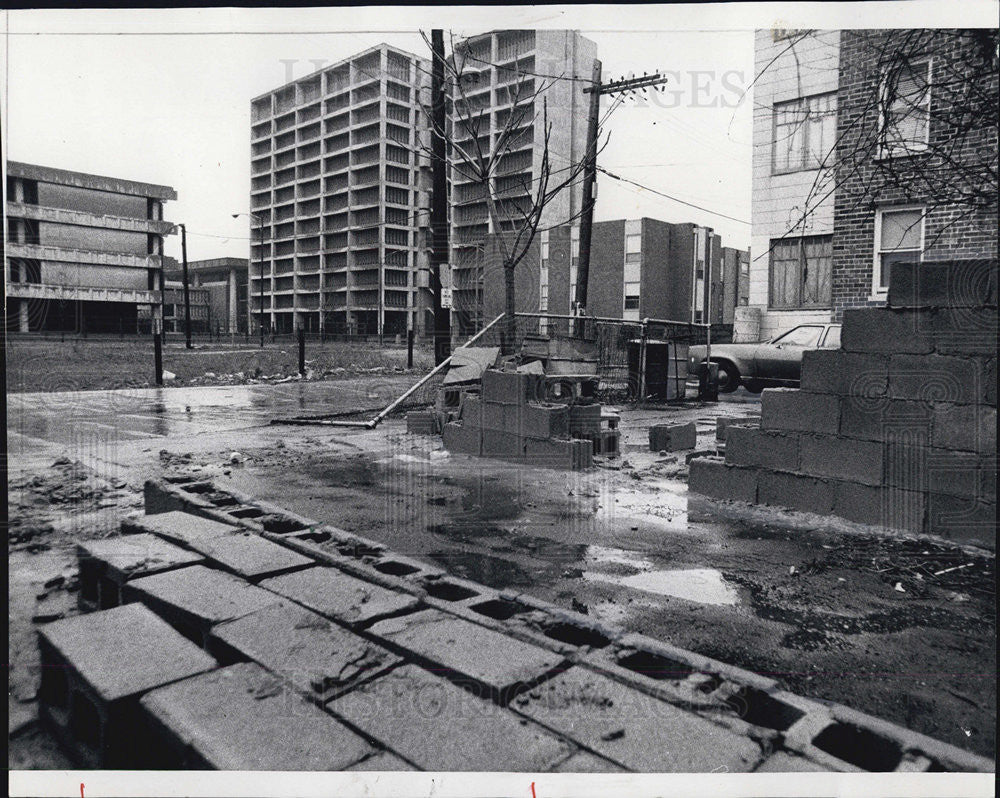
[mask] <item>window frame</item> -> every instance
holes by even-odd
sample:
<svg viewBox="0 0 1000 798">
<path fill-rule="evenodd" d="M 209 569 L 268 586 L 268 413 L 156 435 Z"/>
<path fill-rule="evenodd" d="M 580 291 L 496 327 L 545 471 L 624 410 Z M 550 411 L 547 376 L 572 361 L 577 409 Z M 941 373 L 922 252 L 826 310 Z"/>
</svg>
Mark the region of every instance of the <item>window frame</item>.
<svg viewBox="0 0 1000 798">
<path fill-rule="evenodd" d="M 834 164 L 835 158 L 831 160 L 830 156 L 835 153 L 837 140 L 837 127 L 836 120 L 839 113 L 839 99 L 837 91 L 825 91 L 773 103 L 771 118 L 772 123 L 771 134 L 771 175 L 791 174 L 803 171 L 814 171 L 826 168 L 831 168 Z M 804 118 L 801 123 L 804 137 L 801 154 L 798 165 L 779 168 L 777 163 L 778 127 L 778 114 L 779 106 L 790 106 L 797 103 L 800 107 L 808 104 L 812 101 L 824 97 L 831 98 L 833 103 L 832 113 L 834 117 L 833 138 L 830 149 L 823 157 L 830 162 L 811 165 L 807 162 L 810 151 L 809 142 L 809 132 L 811 127 Z"/>
<path fill-rule="evenodd" d="M 929 148 L 931 112 L 933 94 L 934 56 L 928 55 L 910 59 L 907 65 L 912 68 L 922 64 L 926 65 L 926 112 L 925 141 L 914 144 L 904 146 L 899 143 L 891 144 L 887 141 L 888 124 L 886 114 L 889 109 L 887 105 L 887 96 L 889 84 L 887 74 L 883 73 L 879 79 L 879 84 L 877 144 L 876 159 L 883 159 L 908 157 L 926 152 Z"/>
<path fill-rule="evenodd" d="M 881 287 L 881 271 L 882 267 L 881 258 L 883 251 L 881 245 L 883 216 L 887 213 L 895 213 L 916 211 L 920 212 L 920 241 L 917 261 L 922 263 L 926 245 L 925 232 L 926 234 L 927 206 L 922 204 L 911 204 L 898 206 L 888 206 L 876 208 L 874 220 L 872 277 L 870 300 L 880 301 L 886 298 L 889 286 Z M 914 250 L 906 249 L 886 250 L 890 252 L 908 252 Z"/>
<path fill-rule="evenodd" d="M 768 309 L 782 311 L 788 310 L 801 311 L 827 310 L 832 308 L 833 246 L 833 234 L 817 234 L 815 235 L 791 237 L 784 239 L 772 239 L 770 245 L 768 256 Z M 825 239 L 829 242 L 830 278 L 831 295 L 824 302 L 816 304 L 804 304 L 803 299 L 804 281 L 802 271 L 804 264 L 806 243 L 808 239 Z M 797 294 L 795 304 L 775 304 L 773 277 L 774 279 L 775 248 L 781 243 L 794 243 L 798 247 Z"/>
</svg>

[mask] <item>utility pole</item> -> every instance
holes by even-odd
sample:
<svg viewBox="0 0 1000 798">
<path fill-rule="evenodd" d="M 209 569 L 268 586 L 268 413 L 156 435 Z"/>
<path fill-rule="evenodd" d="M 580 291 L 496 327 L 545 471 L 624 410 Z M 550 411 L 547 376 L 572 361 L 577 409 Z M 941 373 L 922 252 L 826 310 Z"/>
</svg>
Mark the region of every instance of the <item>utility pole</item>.
<svg viewBox="0 0 1000 798">
<path fill-rule="evenodd" d="M 574 303 L 574 316 L 585 316 L 586 312 L 593 222 L 593 212 L 596 201 L 596 181 L 599 120 L 599 96 L 641 92 L 650 87 L 655 89 L 668 81 L 658 73 L 653 75 L 623 79 L 602 84 L 602 63 L 595 58 L 592 77 L 592 85 L 584 88 L 584 93 L 590 94 L 587 133 L 587 140 L 583 187 L 583 201 L 581 212 L 579 255 Z M 583 336 L 584 324 L 578 323 L 576 333 Z"/>
<path fill-rule="evenodd" d="M 430 282 L 433 304 L 435 365 L 439 365 L 450 355 L 450 309 L 442 308 L 442 284 L 440 276 L 440 267 L 448 262 L 449 241 L 447 211 L 447 174 L 445 130 L 446 120 L 446 111 L 444 77 L 444 50 L 443 29 L 433 29 L 431 33 L 432 61 L 431 89 L 432 137 L 432 182 L 431 215 L 432 250 L 430 260 Z"/>
<path fill-rule="evenodd" d="M 186 243 L 186 225 L 182 223 L 178 225 L 181 230 L 182 256 L 184 301 L 185 309 L 185 323 L 186 349 L 192 349 L 191 328 L 190 302 L 189 285 L 188 265 Z"/>
</svg>

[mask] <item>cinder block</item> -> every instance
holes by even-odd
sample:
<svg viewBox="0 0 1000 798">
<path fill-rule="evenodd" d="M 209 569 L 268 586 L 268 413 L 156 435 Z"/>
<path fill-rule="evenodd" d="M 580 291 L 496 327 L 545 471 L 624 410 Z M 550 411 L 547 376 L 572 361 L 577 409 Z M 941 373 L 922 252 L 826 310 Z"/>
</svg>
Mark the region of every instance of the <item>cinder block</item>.
<svg viewBox="0 0 1000 798">
<path fill-rule="evenodd" d="M 722 458 L 702 456 L 690 461 L 688 487 L 690 491 L 712 497 L 752 503 L 757 502 L 758 469 L 727 465 Z"/>
<path fill-rule="evenodd" d="M 536 682 L 563 664 L 563 657 L 549 650 L 524 642 L 435 609 L 428 609 L 418 613 L 382 621 L 372 626 L 369 631 L 375 638 L 383 640 L 387 646 L 400 650 L 433 668 L 435 674 L 459 683 L 470 685 L 482 695 L 491 695 L 502 704 L 524 687 Z"/>
<path fill-rule="evenodd" d="M 422 770 L 437 771 L 473 771 L 544 772 L 565 759 L 575 749 L 532 722 L 526 722 L 516 714 L 415 665 L 404 665 L 328 703 L 331 711 Z"/>
<path fill-rule="evenodd" d="M 800 460 L 799 447 L 800 434 L 792 432 L 771 432 L 753 428 L 729 427 L 727 431 L 725 458 L 727 464 L 745 466 L 764 467 L 776 470 L 797 471 Z"/>
<path fill-rule="evenodd" d="M 240 528 L 182 511 L 171 511 L 129 519 L 122 521 L 122 530 L 126 533 L 146 532 L 162 538 L 186 548 L 193 548 L 200 541 L 214 537 L 228 535 Z"/>
<path fill-rule="evenodd" d="M 832 393 L 844 396 L 858 396 L 869 400 L 887 394 L 888 376 L 888 356 L 879 354 L 847 352 L 839 350 L 813 350 L 804 352 L 802 365 L 800 386 L 801 390 L 819 393 Z"/>
<path fill-rule="evenodd" d="M 281 680 L 254 662 L 237 664 L 152 691 L 140 701 L 158 749 L 166 752 L 171 769 L 204 769 L 257 771 L 342 770 L 373 753 L 373 748 L 347 727 L 282 684 Z"/>
<path fill-rule="evenodd" d="M 569 406 L 570 420 L 574 422 L 593 420 L 600 420 L 602 413 L 602 405 L 595 403 L 588 404 L 574 404 Z"/>
<path fill-rule="evenodd" d="M 857 440 L 832 436 L 806 434 L 802 436 L 800 445 L 801 457 L 800 470 L 805 474 L 842 479 L 872 486 L 882 485 L 883 471 L 883 445 L 878 442 Z M 779 468 L 776 470 L 795 470 Z"/>
<path fill-rule="evenodd" d="M 213 630 L 210 646 L 221 660 L 249 659 L 258 663 L 291 684 L 299 691 L 324 702 L 351 689 L 361 682 L 374 677 L 402 661 L 400 657 L 306 609 L 292 605 L 276 605 L 231 622 L 221 624 Z"/>
<path fill-rule="evenodd" d="M 432 410 L 421 410 L 408 412 L 406 417 L 407 427 L 407 433 L 427 435 L 438 434 L 437 421 L 438 415 L 436 411 Z"/>
<path fill-rule="evenodd" d="M 986 502 L 934 493 L 928 493 L 927 498 L 927 532 L 947 538 L 981 546 L 985 548 L 996 549 L 996 502 Z"/>
<path fill-rule="evenodd" d="M 786 751 L 777 751 L 755 769 L 754 773 L 780 773 L 803 772 L 828 772 L 829 768 L 821 766 L 806 758 Z"/>
<path fill-rule="evenodd" d="M 775 506 L 780 506 L 811 513 L 826 514 L 832 511 L 834 503 L 834 485 L 832 481 L 794 474 L 764 470 L 759 472 L 758 497 L 759 503 Z"/>
<path fill-rule="evenodd" d="M 933 425 L 932 442 L 935 447 L 989 454 L 995 452 L 997 443 L 996 432 L 997 412 L 995 408 L 982 405 L 955 405 L 937 402 L 933 407 Z"/>
<path fill-rule="evenodd" d="M 887 527 L 883 503 L 883 488 L 851 482 L 841 481 L 835 484 L 834 505 L 834 514 L 842 518 L 858 523 Z"/>
<path fill-rule="evenodd" d="M 357 578 L 335 568 L 325 567 L 317 567 L 269 579 L 261 583 L 262 587 L 300 604 L 326 617 L 353 628 L 362 628 L 376 621 L 406 612 L 415 608 L 419 602 L 415 596 L 395 591 Z"/>
<path fill-rule="evenodd" d="M 731 417 L 725 416 L 721 416 L 716 419 L 716 440 L 720 442 L 726 442 L 728 429 L 732 427 L 759 427 L 760 421 L 760 414 L 750 414 L 746 415 L 736 416 Z"/>
<path fill-rule="evenodd" d="M 842 338 L 842 349 L 846 352 L 875 353 L 900 353 L 927 354 L 933 351 L 933 342 L 930 335 L 932 311 L 910 310 L 902 311 L 885 308 L 846 309 L 843 315 Z"/>
<path fill-rule="evenodd" d="M 997 307 L 997 261 L 993 259 L 956 259 L 944 262 L 924 262 L 917 264 L 892 264 L 888 295 L 888 306 L 895 308 L 926 307 Z"/>
<path fill-rule="evenodd" d="M 39 693 L 39 715 L 88 768 L 125 768 L 150 767 L 141 731 L 142 727 L 138 709 L 138 698 L 148 690 L 210 670 L 216 666 L 215 660 L 183 638 L 143 605 L 133 604 L 62 620 L 43 626 L 38 633 L 42 675 Z"/>
<path fill-rule="evenodd" d="M 600 404 L 577 405 L 579 404 L 569 405 L 569 434 L 574 437 L 593 439 L 600 435 L 602 429 L 601 408 Z"/>
<path fill-rule="evenodd" d="M 539 380 L 537 375 L 515 372 L 504 372 L 488 368 L 483 374 L 482 381 L 482 397 L 484 401 L 505 404 L 522 405 L 528 401 L 539 398 L 537 387 Z"/>
<path fill-rule="evenodd" d="M 482 454 L 482 429 L 475 427 L 449 421 L 443 428 L 443 446 L 450 452 L 478 456 Z"/>
<path fill-rule="evenodd" d="M 76 543 L 80 579 L 79 601 L 81 608 L 87 610 L 112 608 L 121 604 L 121 588 L 128 580 L 202 562 L 204 558 L 200 554 L 188 551 L 147 533 L 140 533 L 126 536 Z"/>
<path fill-rule="evenodd" d="M 571 447 L 574 470 L 585 470 L 593 467 L 593 444 L 591 441 L 579 439 L 571 439 L 569 442 Z"/>
<path fill-rule="evenodd" d="M 616 429 L 610 429 L 608 430 L 602 430 L 599 437 L 595 442 L 595 447 L 594 454 L 612 458 L 618 457 L 620 453 L 620 431 Z"/>
<path fill-rule="evenodd" d="M 765 389 L 762 393 L 762 413 L 761 428 L 771 430 L 785 430 L 837 434 L 839 426 L 839 399 L 836 395 L 815 393 L 789 388 Z"/>
<path fill-rule="evenodd" d="M 641 772 L 707 772 L 717 768 L 731 773 L 752 771 L 762 757 L 761 747 L 748 737 L 711 722 L 686 709 L 660 700 L 602 675 L 575 666 L 512 701 L 512 709 L 631 770 Z"/>
<path fill-rule="evenodd" d="M 997 455 L 986 457 L 980 469 L 980 498 L 988 503 L 996 504 L 996 496 L 998 461 Z"/>
<path fill-rule="evenodd" d="M 996 358 L 979 359 L 980 383 L 986 387 L 983 394 L 985 403 L 989 406 L 996 408 L 997 404 L 997 379 Z"/>
<path fill-rule="evenodd" d="M 573 470 L 576 465 L 577 453 L 571 441 L 567 440 L 525 438 L 525 457 L 527 462 L 536 467 L 556 468 Z"/>
<path fill-rule="evenodd" d="M 506 424 L 505 417 L 505 411 L 508 406 L 495 402 L 489 401 L 482 403 L 481 407 L 482 417 L 480 426 L 484 429 L 503 430 Z"/>
<path fill-rule="evenodd" d="M 236 619 L 282 601 L 280 597 L 229 574 L 199 565 L 188 567 L 131 581 L 124 586 L 123 597 L 126 602 L 139 601 L 154 611 L 187 637 L 203 647 L 207 647 L 209 632 L 215 624 Z"/>
<path fill-rule="evenodd" d="M 483 401 L 479 396 L 471 394 L 464 394 L 460 408 L 459 417 L 463 424 L 468 424 L 474 426 L 483 426 Z"/>
<path fill-rule="evenodd" d="M 212 563 L 225 570 L 252 581 L 312 566 L 314 561 L 294 551 L 248 531 L 234 531 L 226 535 L 212 536 L 193 542 L 190 546 Z"/>
<path fill-rule="evenodd" d="M 997 349 L 998 317 L 996 308 L 942 308 L 932 318 L 931 331 L 936 353 L 944 355 L 994 357 Z"/>
<path fill-rule="evenodd" d="M 528 403 L 524 408 L 522 433 L 528 437 L 541 438 L 551 438 L 568 439 L 570 432 L 570 410 L 564 405 Z"/>
<path fill-rule="evenodd" d="M 902 435 L 914 436 L 929 443 L 932 427 L 932 416 L 931 407 L 925 403 L 884 398 L 869 400 L 853 396 L 845 396 L 840 399 L 840 434 L 847 438 L 874 441 L 890 441 Z"/>
<path fill-rule="evenodd" d="M 914 400 L 928 403 L 947 402 L 958 404 L 972 404 L 983 400 L 985 387 L 981 383 L 982 375 L 976 359 L 934 355 L 921 356 L 900 354 L 890 356 L 889 371 L 889 395 L 894 398 Z"/>
<path fill-rule="evenodd" d="M 516 431 L 484 429 L 482 433 L 482 454 L 489 457 L 518 458 L 523 457 L 525 453 L 524 438 Z"/>
<path fill-rule="evenodd" d="M 667 451 L 671 452 L 695 448 L 697 436 L 696 426 L 694 422 L 684 424 L 661 424 L 650 426 L 649 437 L 649 446 L 651 451 Z"/>
</svg>

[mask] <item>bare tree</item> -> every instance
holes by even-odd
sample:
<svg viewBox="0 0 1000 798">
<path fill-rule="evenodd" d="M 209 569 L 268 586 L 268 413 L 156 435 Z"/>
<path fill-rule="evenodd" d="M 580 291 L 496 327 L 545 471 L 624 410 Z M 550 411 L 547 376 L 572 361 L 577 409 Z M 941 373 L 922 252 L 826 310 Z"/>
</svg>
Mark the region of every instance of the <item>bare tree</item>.
<svg viewBox="0 0 1000 798">
<path fill-rule="evenodd" d="M 584 209 L 567 204 L 571 210 L 556 221 L 549 212 L 555 200 L 581 181 L 587 162 L 585 157 L 562 164 L 553 164 L 559 154 L 554 151 L 546 94 L 559 80 L 577 80 L 563 75 L 547 76 L 513 67 L 499 67 L 476 57 L 451 38 L 451 57 L 445 60 L 445 82 L 449 97 L 449 123 L 443 131 L 435 126 L 433 132 L 446 138 L 448 163 L 453 175 L 476 187 L 467 198 L 452 196 L 452 213 L 460 213 L 463 207 L 485 204 L 492 236 L 501 261 L 504 279 L 504 317 L 501 330 L 501 351 L 511 355 L 516 342 L 515 305 L 515 271 L 527 256 L 538 232 L 572 222 Z M 497 112 L 492 99 L 485 103 L 469 97 L 474 75 L 496 67 L 502 74 L 508 109 Z M 517 153 L 532 145 L 532 164 L 527 168 Z M 433 158 L 430 142 L 420 142 L 421 150 Z M 535 129 L 534 137 L 529 140 L 529 125 Z M 428 107 L 424 109 L 428 119 L 434 119 Z"/>
</svg>

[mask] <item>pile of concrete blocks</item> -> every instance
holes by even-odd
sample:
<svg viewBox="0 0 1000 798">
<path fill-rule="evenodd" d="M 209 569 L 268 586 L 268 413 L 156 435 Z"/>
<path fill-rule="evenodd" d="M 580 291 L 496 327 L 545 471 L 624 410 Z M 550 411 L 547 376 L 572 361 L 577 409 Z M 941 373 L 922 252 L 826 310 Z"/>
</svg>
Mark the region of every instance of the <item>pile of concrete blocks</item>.
<svg viewBox="0 0 1000 798">
<path fill-rule="evenodd" d="M 649 432 L 649 445 L 650 451 L 658 452 L 663 451 L 670 452 L 694 449 L 697 442 L 697 431 L 695 422 L 690 422 L 683 424 L 660 424 L 651 426 Z"/>
<path fill-rule="evenodd" d="M 440 412 L 435 409 L 426 409 L 408 412 L 406 416 L 407 433 L 411 434 L 430 435 L 440 434 L 439 421 Z"/>
<path fill-rule="evenodd" d="M 846 310 L 843 316 L 842 349 L 805 352 L 800 389 L 771 389 L 763 391 L 760 427 L 731 427 L 727 434 L 725 458 L 703 458 L 692 461 L 689 488 L 697 493 L 838 516 L 861 523 L 945 537 L 994 548 L 996 531 L 996 405 L 997 265 L 995 261 L 959 261 L 946 263 L 894 264 L 887 307 Z"/>
<path fill-rule="evenodd" d="M 533 374 L 490 369 L 484 372 L 479 395 L 466 391 L 462 396 L 459 419 L 443 425 L 444 447 L 451 452 L 528 462 L 537 465 L 581 471 L 592 466 L 595 445 L 592 439 L 574 436 L 573 431 L 596 415 L 598 434 L 600 430 L 601 405 L 569 405 L 541 401 L 543 376 Z"/>
</svg>

